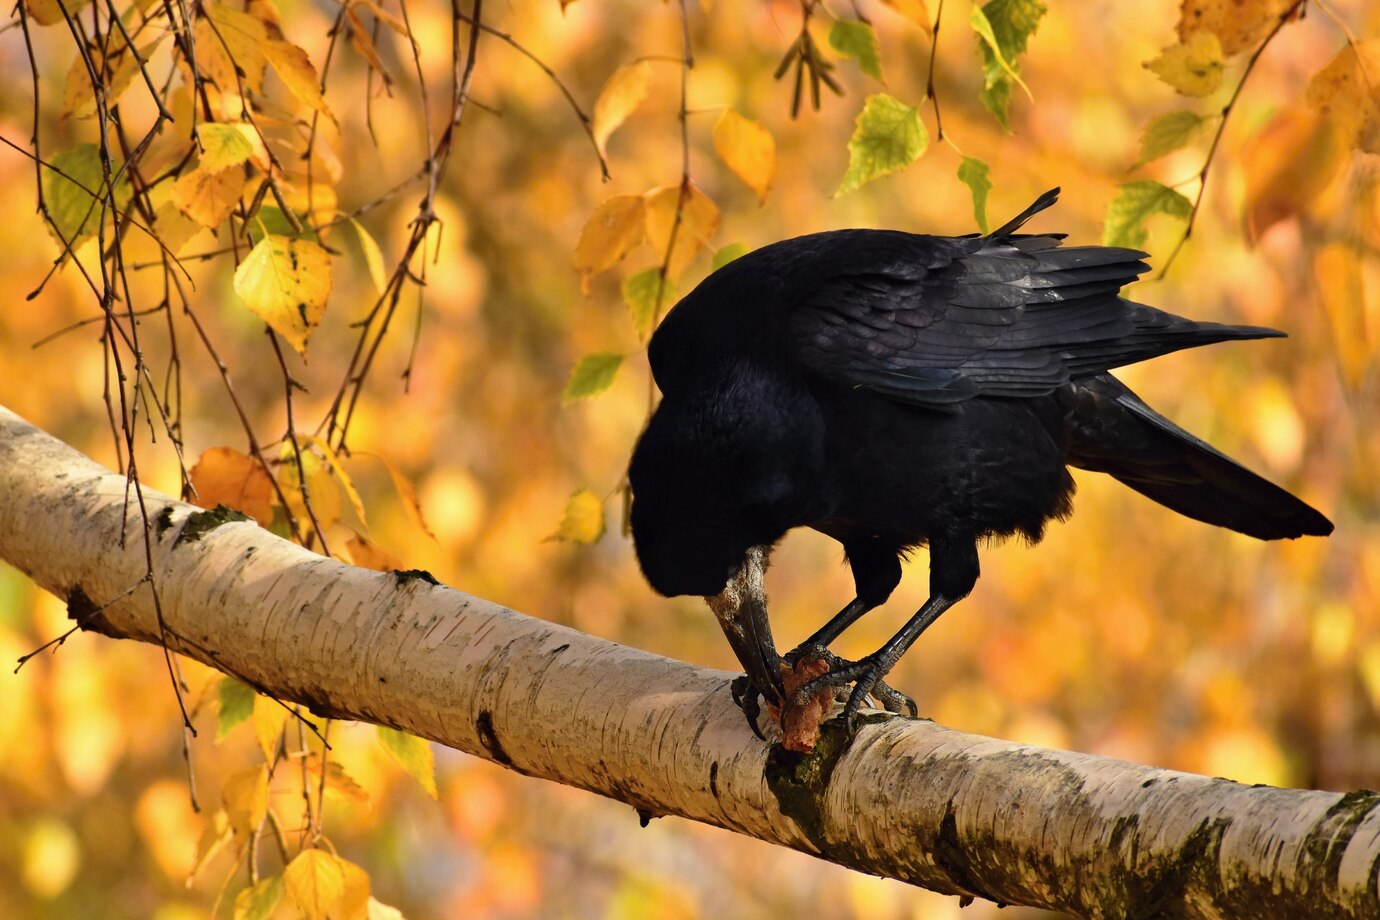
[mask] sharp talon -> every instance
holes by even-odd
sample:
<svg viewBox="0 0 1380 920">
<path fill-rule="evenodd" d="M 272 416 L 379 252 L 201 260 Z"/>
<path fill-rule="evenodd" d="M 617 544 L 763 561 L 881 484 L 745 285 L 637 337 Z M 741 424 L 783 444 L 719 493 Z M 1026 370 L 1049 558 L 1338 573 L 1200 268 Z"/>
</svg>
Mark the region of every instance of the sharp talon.
<svg viewBox="0 0 1380 920">
<path fill-rule="evenodd" d="M 758 718 L 760 714 L 759 693 L 758 689 L 751 684 L 749 679 L 745 675 L 735 678 L 730 684 L 730 693 L 734 702 L 743 712 L 751 730 L 758 739 L 763 741 L 767 740 L 758 726 Z"/>
</svg>

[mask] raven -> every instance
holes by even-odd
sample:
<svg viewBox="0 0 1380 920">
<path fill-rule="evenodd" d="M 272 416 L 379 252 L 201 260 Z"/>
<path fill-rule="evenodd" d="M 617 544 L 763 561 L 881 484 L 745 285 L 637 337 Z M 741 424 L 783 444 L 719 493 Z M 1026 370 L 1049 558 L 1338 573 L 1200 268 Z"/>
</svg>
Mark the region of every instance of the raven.
<svg viewBox="0 0 1380 920">
<path fill-rule="evenodd" d="M 1120 289 L 1147 269 L 1146 253 L 1126 248 L 1061 245 L 1064 234 L 1019 234 L 1022 224 L 1057 201 L 1058 187 L 987 236 L 946 237 L 863 229 L 816 233 L 765 246 L 714 271 L 670 311 L 649 344 L 650 367 L 664 398 L 640 437 L 630 463 L 631 527 L 639 564 L 652 587 L 663 595 L 719 595 L 742 569 L 794 527 L 809 526 L 841 542 L 855 582 L 857 596 L 784 661 L 824 660 L 829 671 L 787 694 L 763 603 L 712 604 L 753 689 L 786 712 L 823 691 L 850 691 L 844 713 L 847 724 L 869 695 L 895 711 L 915 705 L 882 679 L 927 627 L 972 590 L 979 574 L 978 542 L 1018 534 L 1036 543 L 1049 519 L 1068 517 L 1074 488 L 1067 466 L 1106 473 L 1180 514 L 1265 540 L 1329 534 L 1333 524 L 1309 505 L 1250 471 L 1154 411 L 1107 371 L 1184 348 L 1231 340 L 1283 336 L 1273 329 L 1196 322 L 1119 297 Z M 887 600 L 901 579 L 901 558 L 921 544 L 930 548 L 930 598 L 879 650 L 854 662 L 836 658 L 826 648 L 849 625 Z"/>
</svg>

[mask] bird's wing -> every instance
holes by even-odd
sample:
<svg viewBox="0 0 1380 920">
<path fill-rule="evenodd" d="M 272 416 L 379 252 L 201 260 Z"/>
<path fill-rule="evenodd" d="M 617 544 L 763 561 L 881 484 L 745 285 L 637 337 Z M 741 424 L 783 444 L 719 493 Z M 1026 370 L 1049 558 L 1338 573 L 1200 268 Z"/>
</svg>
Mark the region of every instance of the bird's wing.
<svg viewBox="0 0 1380 920">
<path fill-rule="evenodd" d="M 1144 252 L 1100 246 L 1061 247 L 1059 235 L 1017 235 L 1020 224 L 1055 200 L 1049 192 L 1017 218 L 987 237 L 946 238 L 862 233 L 850 238 L 842 252 L 828 254 L 836 268 L 799 298 L 790 315 L 793 351 L 807 369 L 908 402 L 940 406 L 976 396 L 1032 396 L 1051 392 L 1072 379 L 1183 346 L 1164 344 L 1198 325 L 1118 298 L 1119 290 L 1147 269 Z"/>
</svg>

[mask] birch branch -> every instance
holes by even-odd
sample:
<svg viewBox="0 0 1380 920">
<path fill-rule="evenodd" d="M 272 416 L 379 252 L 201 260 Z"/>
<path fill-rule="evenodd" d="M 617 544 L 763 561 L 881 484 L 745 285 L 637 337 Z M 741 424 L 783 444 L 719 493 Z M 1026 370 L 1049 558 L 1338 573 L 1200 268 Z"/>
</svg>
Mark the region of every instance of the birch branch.
<svg viewBox="0 0 1380 920">
<path fill-rule="evenodd" d="M 965 734 L 929 722 L 870 715 L 850 744 L 828 726 L 814 755 L 793 755 L 755 740 L 729 696 L 729 675 L 656 656 L 531 618 L 417 576 L 367 571 L 322 558 L 253 525 L 145 490 L 156 529 L 155 568 L 171 648 L 323 715 L 392 726 L 532 775 L 609 796 L 647 815 L 679 815 L 936 891 L 1048 908 L 1088 917 L 1380 917 L 1380 795 L 1250 787 L 1218 779 Z M 159 629 L 147 584 L 137 508 L 125 507 L 125 480 L 0 407 L 0 556 L 61 597 L 84 629 L 158 644 Z"/>
</svg>

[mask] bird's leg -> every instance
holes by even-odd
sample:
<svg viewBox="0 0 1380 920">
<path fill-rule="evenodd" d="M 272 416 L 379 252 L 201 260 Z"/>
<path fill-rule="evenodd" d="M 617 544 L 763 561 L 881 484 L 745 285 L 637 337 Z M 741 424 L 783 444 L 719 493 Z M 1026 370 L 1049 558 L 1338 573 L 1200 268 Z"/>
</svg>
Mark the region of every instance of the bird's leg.
<svg viewBox="0 0 1380 920">
<path fill-rule="evenodd" d="M 823 691 L 844 689 L 850 682 L 853 686 L 845 704 L 843 716 L 848 730 L 852 732 L 854 716 L 868 695 L 884 695 L 895 691 L 877 689 L 886 675 L 924 631 L 947 610 L 971 591 L 979 571 L 975 540 L 971 538 L 943 538 L 931 542 L 931 596 L 915 615 L 886 643 L 875 652 L 855 662 L 842 662 L 842 666 L 802 685 L 793 693 L 783 717 L 783 723 L 788 721 L 790 712 Z"/>
<path fill-rule="evenodd" d="M 792 667 L 797 661 L 826 657 L 827 647 L 846 629 L 867 612 L 875 608 L 876 604 L 870 604 L 859 598 L 854 599 L 801 644 L 784 656 L 784 661 Z"/>
<path fill-rule="evenodd" d="M 780 670 L 780 658 L 774 645 L 767 615 L 763 577 L 769 555 L 768 547 L 752 547 L 742 567 L 720 594 L 705 598 L 747 675 L 746 685 L 734 684 L 734 698 L 744 710 L 755 733 L 756 697 L 759 692 L 770 704 L 779 707 L 784 701 L 784 690 Z"/>
</svg>

